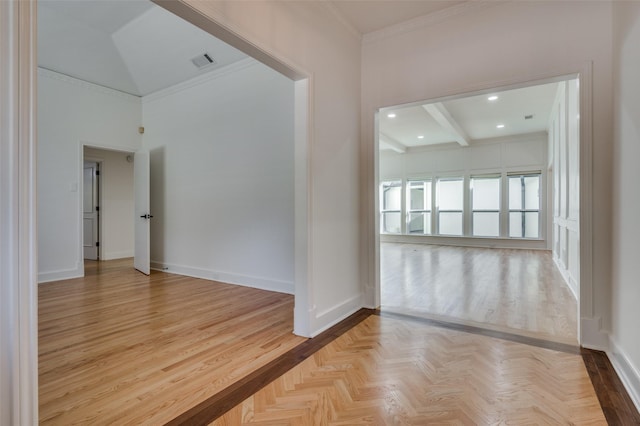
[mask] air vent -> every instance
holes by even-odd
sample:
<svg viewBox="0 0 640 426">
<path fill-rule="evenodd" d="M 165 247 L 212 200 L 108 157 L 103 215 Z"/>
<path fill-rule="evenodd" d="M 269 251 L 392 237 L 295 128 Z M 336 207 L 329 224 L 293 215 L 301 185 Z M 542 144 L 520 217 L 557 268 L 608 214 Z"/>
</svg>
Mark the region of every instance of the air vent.
<svg viewBox="0 0 640 426">
<path fill-rule="evenodd" d="M 524 118 L 526 120 L 532 119 L 535 116 L 532 114 L 530 115 L 525 115 Z"/>
<path fill-rule="evenodd" d="M 203 54 L 191 59 L 192 63 L 199 69 L 212 65 L 216 63 L 214 59 L 207 53 Z"/>
</svg>

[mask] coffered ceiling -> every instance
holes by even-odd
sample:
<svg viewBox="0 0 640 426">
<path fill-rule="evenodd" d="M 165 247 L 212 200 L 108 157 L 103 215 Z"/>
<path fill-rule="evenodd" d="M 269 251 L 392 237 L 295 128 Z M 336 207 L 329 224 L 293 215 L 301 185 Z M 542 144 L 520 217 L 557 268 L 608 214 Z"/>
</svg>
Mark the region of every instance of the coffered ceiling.
<svg viewBox="0 0 640 426">
<path fill-rule="evenodd" d="M 379 115 L 379 145 L 382 150 L 389 149 L 401 152 L 421 146 L 449 143 L 457 143 L 463 146 L 468 146 L 479 140 L 546 131 L 552 107 L 558 88 L 558 82 L 461 98 L 439 102 L 382 109 Z"/>
</svg>

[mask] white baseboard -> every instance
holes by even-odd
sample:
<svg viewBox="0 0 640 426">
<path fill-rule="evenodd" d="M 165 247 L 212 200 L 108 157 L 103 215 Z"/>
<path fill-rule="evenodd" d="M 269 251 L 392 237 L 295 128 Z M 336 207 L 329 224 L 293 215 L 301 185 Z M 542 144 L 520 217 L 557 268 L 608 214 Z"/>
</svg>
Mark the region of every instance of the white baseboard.
<svg viewBox="0 0 640 426">
<path fill-rule="evenodd" d="M 596 317 L 594 318 L 581 318 L 580 323 L 580 343 L 582 347 L 601 351 L 608 352 L 609 348 L 609 335 L 601 329 L 601 317 Z"/>
<path fill-rule="evenodd" d="M 640 371 L 629 359 L 621 348 L 617 345 L 615 341 L 611 340 L 610 343 L 610 350 L 607 354 L 616 372 L 620 378 L 635 406 L 638 411 L 640 411 Z"/>
<path fill-rule="evenodd" d="M 520 249 L 539 250 L 548 250 L 546 240 L 542 239 L 523 239 L 501 238 L 458 236 L 411 235 L 380 234 L 380 243 L 388 242 L 393 243 L 418 244 L 430 244 L 461 247 L 488 248 Z"/>
<path fill-rule="evenodd" d="M 318 314 L 312 316 L 312 321 L 310 333 L 310 337 L 313 337 L 319 334 L 348 317 L 357 311 L 362 308 L 362 295 L 358 294 L 339 304 Z"/>
<path fill-rule="evenodd" d="M 43 283 L 70 279 L 79 278 L 84 276 L 84 272 L 83 268 L 73 268 L 75 269 L 62 270 L 46 272 L 38 272 L 38 284 Z"/>
<path fill-rule="evenodd" d="M 135 257 L 134 256 L 134 252 L 130 250 L 126 250 L 128 251 L 121 251 L 105 253 L 102 254 L 101 260 L 107 261 L 108 260 L 112 260 Z"/>
<path fill-rule="evenodd" d="M 295 288 L 293 282 L 284 281 L 265 278 L 211 270 L 167 263 L 151 261 L 151 269 L 193 277 L 254 288 L 271 291 L 290 294 L 294 294 Z"/>
</svg>

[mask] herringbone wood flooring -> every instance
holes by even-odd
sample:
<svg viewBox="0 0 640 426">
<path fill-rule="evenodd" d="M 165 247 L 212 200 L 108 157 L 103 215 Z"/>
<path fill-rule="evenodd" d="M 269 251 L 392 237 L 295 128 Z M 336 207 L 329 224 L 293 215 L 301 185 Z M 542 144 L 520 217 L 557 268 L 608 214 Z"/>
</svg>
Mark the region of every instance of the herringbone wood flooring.
<svg viewBox="0 0 640 426">
<path fill-rule="evenodd" d="M 553 424 L 606 425 L 605 419 L 580 356 L 472 334 L 428 326 L 420 323 L 376 316 L 370 317 L 240 404 L 211 424 L 218 425 L 263 424 L 273 425 L 438 424 L 483 425 L 510 424 Z"/>
</svg>

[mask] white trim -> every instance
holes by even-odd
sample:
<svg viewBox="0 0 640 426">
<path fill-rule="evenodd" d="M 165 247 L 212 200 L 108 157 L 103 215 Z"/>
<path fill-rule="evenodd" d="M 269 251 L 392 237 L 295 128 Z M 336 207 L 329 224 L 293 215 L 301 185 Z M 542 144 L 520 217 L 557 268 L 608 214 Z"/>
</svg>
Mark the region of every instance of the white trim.
<svg viewBox="0 0 640 426">
<path fill-rule="evenodd" d="M 214 281 L 259 289 L 290 294 L 294 294 L 294 282 L 277 280 L 261 277 L 251 276 L 227 272 L 167 263 L 155 261 L 150 261 L 151 269 L 158 271 L 166 272 Z"/>
<path fill-rule="evenodd" d="M 313 74 L 307 71 L 294 62 L 284 56 L 282 52 L 278 52 L 265 48 L 264 43 L 248 38 L 245 31 L 241 29 L 226 16 L 222 2 L 208 2 L 197 8 L 191 5 L 189 0 L 177 0 L 173 1 L 151 0 L 157 5 L 169 11 L 244 53 L 280 73 L 296 81 L 309 77 Z M 206 14 L 202 11 L 206 8 Z"/>
<path fill-rule="evenodd" d="M 629 358 L 612 338 L 610 341 L 610 349 L 607 354 L 611 363 L 623 384 L 635 406 L 640 413 L 640 369 L 631 362 Z"/>
<path fill-rule="evenodd" d="M 200 11 L 183 0 L 170 1 L 152 0 L 153 2 L 266 65 L 295 81 L 295 136 L 294 171 L 296 179 L 306 176 L 306 182 L 296 182 L 295 189 L 294 237 L 296 250 L 294 262 L 295 301 L 294 314 L 294 333 L 303 336 L 310 334 L 313 315 L 312 250 L 312 198 L 313 192 L 311 160 L 313 156 L 314 113 L 313 82 L 314 74 L 287 58 L 282 53 L 266 47 L 267 43 L 246 36 L 248 34 L 226 17 L 220 3 L 212 2 L 206 3 L 206 15 L 204 2 Z"/>
<path fill-rule="evenodd" d="M 252 58 L 246 58 L 230 64 L 213 70 L 204 74 L 197 76 L 185 81 L 142 97 L 142 103 L 145 104 L 150 103 L 185 90 L 201 85 L 213 80 L 238 72 L 242 70 L 259 64 L 259 62 Z"/>
<path fill-rule="evenodd" d="M 578 307 L 577 311 L 578 321 L 578 341 L 586 347 L 606 347 L 608 336 L 600 330 L 600 318 L 594 318 L 592 271 L 593 260 L 592 199 L 593 184 L 592 177 L 593 171 L 592 156 L 593 144 L 592 87 L 593 83 L 592 72 L 593 65 L 591 60 L 571 67 L 528 76 L 518 79 L 485 82 L 458 88 L 454 93 L 439 93 L 427 94 L 424 100 L 407 99 L 406 104 L 417 104 L 428 100 L 432 102 L 486 93 L 497 90 L 506 90 L 570 79 L 578 77 L 580 82 L 580 220 L 580 278 Z M 368 241 L 379 242 L 377 191 L 380 178 L 378 168 L 379 147 L 377 135 L 369 135 L 369 131 L 377 131 L 377 127 L 369 130 L 365 128 L 362 134 L 371 136 L 371 141 L 364 141 L 364 157 L 369 161 L 375 161 L 373 168 L 368 170 L 364 178 L 367 196 L 363 196 L 364 211 L 367 216 L 367 234 L 364 238 Z M 364 261 L 368 276 L 373 279 L 374 291 L 365 291 L 366 296 L 374 298 L 364 300 L 364 305 L 376 307 L 380 302 L 380 278 L 378 273 L 372 269 L 379 269 L 379 252 L 375 251 L 372 258 L 371 252 Z M 372 105 L 371 112 L 375 124 L 379 110 L 403 104 L 402 99 L 395 99 L 392 105 Z M 364 117 L 364 124 L 371 125 L 369 121 Z M 364 286 L 371 285 L 365 281 Z"/>
<path fill-rule="evenodd" d="M 294 229 L 294 281 L 295 285 L 294 324 L 294 334 L 308 338 L 312 333 L 311 322 L 313 315 L 314 298 L 312 282 L 312 267 L 311 260 L 313 235 L 312 222 L 312 187 L 311 164 L 313 132 L 311 130 L 313 126 L 313 86 L 311 77 L 294 82 Z"/>
<path fill-rule="evenodd" d="M 494 2 L 474 1 L 468 1 L 463 3 L 405 21 L 374 31 L 364 34 L 363 39 L 363 44 L 367 44 L 383 40 L 387 38 L 406 33 L 440 23 L 457 16 L 469 13 L 473 13 L 481 10 L 502 3 L 499 1 Z"/>
<path fill-rule="evenodd" d="M 0 349 L 0 424 L 15 425 L 34 425 L 38 423 L 38 376 L 37 307 L 36 170 L 37 149 L 36 144 L 37 114 L 36 93 L 36 50 L 37 10 L 35 1 L 0 1 Z"/>
<path fill-rule="evenodd" d="M 41 284 L 49 282 L 71 279 L 84 277 L 84 270 L 83 266 L 71 269 L 63 269 L 54 271 L 42 272 L 38 273 L 38 283 Z"/>
<path fill-rule="evenodd" d="M 593 284 L 592 280 L 593 274 L 593 226 L 592 222 L 593 206 L 593 118 L 592 113 L 593 103 L 592 96 L 593 74 L 593 63 L 589 61 L 583 65 L 579 75 L 579 95 L 580 99 L 579 106 L 580 111 L 579 146 L 580 210 L 579 223 L 580 253 L 579 260 L 580 270 L 579 275 L 580 279 L 579 290 L 579 317 L 591 318 L 595 314 L 594 305 Z M 581 330 L 578 330 L 579 342 L 583 342 Z M 582 325 L 582 320 L 577 323 Z"/>
<path fill-rule="evenodd" d="M 136 103 L 140 101 L 140 97 L 104 86 L 93 83 L 67 75 L 44 68 L 38 67 L 38 77 L 42 77 L 57 80 L 68 84 L 77 86 L 88 90 L 106 95 L 115 97 Z"/>
<path fill-rule="evenodd" d="M 579 337 L 581 346 L 591 349 L 607 352 L 609 348 L 609 336 L 606 332 L 602 331 L 601 322 L 601 317 L 589 318 L 582 317 L 580 321 L 580 332 Z"/>
<path fill-rule="evenodd" d="M 418 244 L 452 246 L 464 247 L 485 248 L 522 249 L 533 250 L 543 250 L 547 251 L 547 243 L 545 239 L 528 239 L 479 237 L 467 236 L 449 236 L 427 235 L 380 234 L 380 242 L 411 244 Z"/>
<path fill-rule="evenodd" d="M 313 327 L 313 331 L 310 337 L 314 337 L 358 311 L 362 306 L 362 296 L 358 294 L 340 303 L 333 307 L 315 315 L 314 314 Z"/>
</svg>

